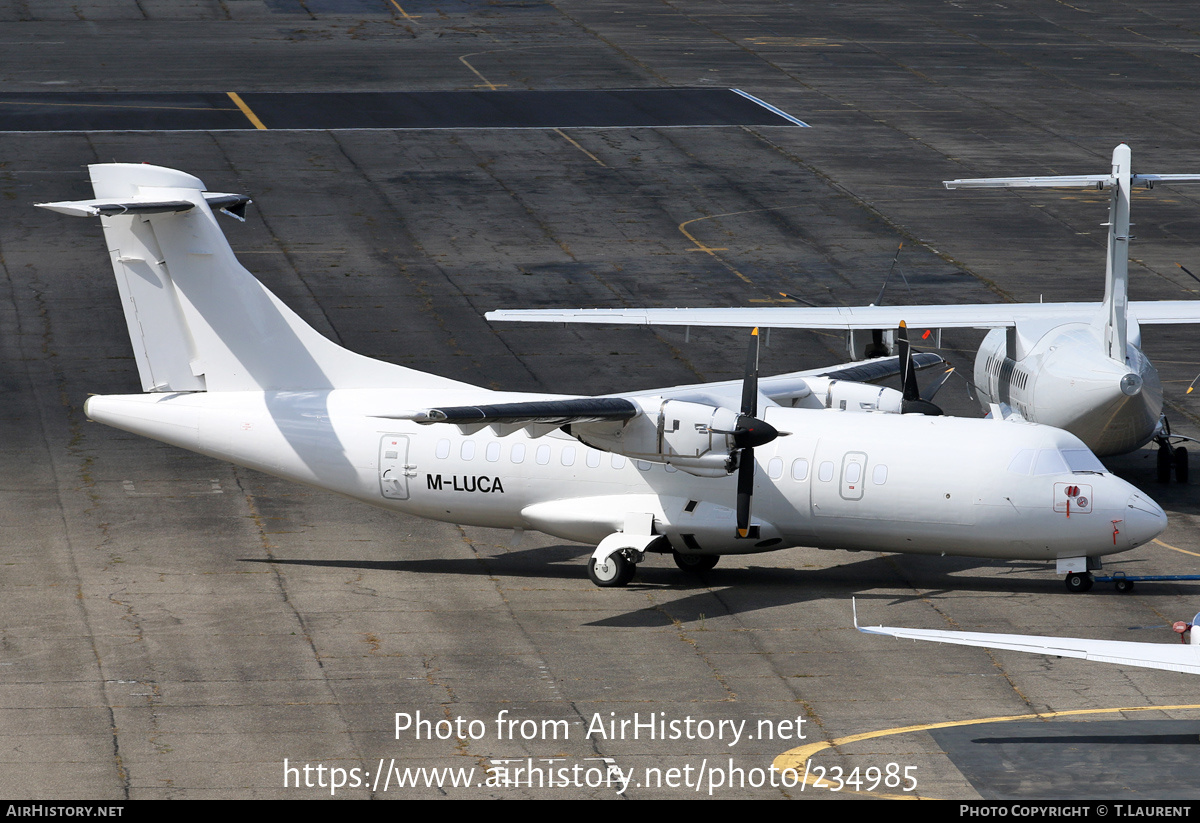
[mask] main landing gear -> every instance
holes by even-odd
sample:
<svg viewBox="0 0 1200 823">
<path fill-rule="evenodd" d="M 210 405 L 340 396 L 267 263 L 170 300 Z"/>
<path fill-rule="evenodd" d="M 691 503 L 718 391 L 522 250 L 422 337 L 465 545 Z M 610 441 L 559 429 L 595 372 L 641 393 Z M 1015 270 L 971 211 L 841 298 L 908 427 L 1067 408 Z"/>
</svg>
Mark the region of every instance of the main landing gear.
<svg viewBox="0 0 1200 823">
<path fill-rule="evenodd" d="M 1173 469 L 1177 483 L 1187 484 L 1189 479 L 1188 451 L 1184 446 L 1173 447 L 1171 443 L 1172 439 L 1187 439 L 1171 433 L 1169 424 L 1164 414 L 1160 421 L 1158 433 L 1154 439 L 1158 446 L 1157 459 L 1157 478 L 1160 483 L 1169 483 Z"/>
<path fill-rule="evenodd" d="M 683 571 L 692 574 L 702 574 L 710 571 L 719 563 L 720 555 L 683 554 L 673 550 L 672 555 L 676 566 Z"/>
<path fill-rule="evenodd" d="M 599 561 L 594 557 L 589 560 L 588 567 L 588 574 L 591 581 L 598 587 L 623 587 L 633 580 L 636 570 L 636 564 L 622 552 L 618 551 Z"/>
</svg>

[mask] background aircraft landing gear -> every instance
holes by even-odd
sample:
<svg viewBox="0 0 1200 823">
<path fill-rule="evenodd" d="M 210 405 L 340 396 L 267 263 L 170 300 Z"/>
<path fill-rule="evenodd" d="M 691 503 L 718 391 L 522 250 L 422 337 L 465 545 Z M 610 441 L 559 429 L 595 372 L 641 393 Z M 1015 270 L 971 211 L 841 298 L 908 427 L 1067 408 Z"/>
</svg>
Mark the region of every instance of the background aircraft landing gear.
<svg viewBox="0 0 1200 823">
<path fill-rule="evenodd" d="M 1065 584 L 1068 591 L 1074 593 L 1080 593 L 1089 591 L 1092 588 L 1094 580 L 1090 572 L 1081 573 L 1074 572 L 1067 575 L 1065 579 Z"/>
<path fill-rule="evenodd" d="M 702 574 L 712 570 L 717 565 L 720 555 L 686 555 L 676 551 L 671 551 L 675 563 L 679 569 L 692 574 Z"/>
<path fill-rule="evenodd" d="M 599 564 L 595 558 L 590 559 L 588 565 L 588 576 L 597 587 L 624 587 L 633 579 L 637 566 L 621 552 L 615 552 Z"/>
<path fill-rule="evenodd" d="M 1179 435 L 1172 435 L 1169 424 L 1164 416 L 1161 420 L 1159 426 L 1159 432 L 1154 439 L 1158 446 L 1157 461 L 1157 478 L 1159 483 L 1169 483 L 1172 469 L 1174 469 L 1177 483 L 1187 484 L 1189 480 L 1189 466 L 1187 449 L 1183 446 L 1171 447 L 1171 440 L 1190 439 Z"/>
</svg>

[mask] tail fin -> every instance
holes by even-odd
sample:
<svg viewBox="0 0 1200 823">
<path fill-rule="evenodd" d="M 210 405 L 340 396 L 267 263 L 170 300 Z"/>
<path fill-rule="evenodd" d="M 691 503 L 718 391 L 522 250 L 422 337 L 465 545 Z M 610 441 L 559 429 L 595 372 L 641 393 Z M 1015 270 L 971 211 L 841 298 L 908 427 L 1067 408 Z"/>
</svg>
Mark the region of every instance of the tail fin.
<svg viewBox="0 0 1200 823">
<path fill-rule="evenodd" d="M 37 204 L 45 208 L 76 216 L 100 216 L 144 390 L 148 392 L 447 387 L 463 386 L 458 382 L 365 357 L 338 346 L 313 329 L 241 266 L 216 222 L 212 206 L 238 217 L 249 200 L 243 196 L 209 193 L 197 177 L 166 168 L 135 164 L 106 164 L 89 166 L 96 200 Z"/>
<path fill-rule="evenodd" d="M 1103 318 L 1106 353 L 1113 360 L 1125 365 L 1127 354 L 1128 262 L 1130 231 L 1130 189 L 1139 184 L 1150 190 L 1157 183 L 1185 183 L 1200 182 L 1200 174 L 1132 174 L 1131 169 L 1131 150 L 1123 142 L 1113 150 L 1111 172 L 1106 174 L 1036 177 L 961 179 L 943 182 L 948 189 L 997 187 L 1018 188 L 1039 187 L 1111 189 L 1111 200 L 1108 227 L 1107 271 Z"/>
</svg>

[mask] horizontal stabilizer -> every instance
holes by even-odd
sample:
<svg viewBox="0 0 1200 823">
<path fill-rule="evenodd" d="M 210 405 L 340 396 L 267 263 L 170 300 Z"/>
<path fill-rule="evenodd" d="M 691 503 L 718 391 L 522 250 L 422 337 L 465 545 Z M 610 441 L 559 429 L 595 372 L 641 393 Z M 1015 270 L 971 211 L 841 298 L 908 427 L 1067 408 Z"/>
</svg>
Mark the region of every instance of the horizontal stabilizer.
<svg viewBox="0 0 1200 823">
<path fill-rule="evenodd" d="M 193 208 L 195 204 L 189 201 L 158 201 L 148 199 L 117 202 L 102 200 L 65 201 L 35 204 L 39 207 L 71 216 L 89 217 L 100 216 L 108 217 L 125 214 L 164 214 L 185 212 Z"/>
<path fill-rule="evenodd" d="M 1108 174 L 1078 175 L 1030 177 L 958 179 L 943 182 L 947 189 L 995 188 L 1089 188 L 1106 189 L 1118 184 L 1118 176 Z M 1130 174 L 1130 185 L 1152 188 L 1155 183 L 1183 183 L 1200 182 L 1200 175 L 1186 174 Z"/>
<path fill-rule="evenodd" d="M 133 198 L 126 200 L 99 199 L 76 201 L 65 201 L 35 204 L 40 207 L 70 216 L 90 217 L 99 216 L 169 214 L 186 212 L 194 208 L 195 203 L 187 200 L 159 201 L 152 198 Z M 208 205 L 244 222 L 245 207 L 253 201 L 246 195 L 204 192 L 203 196 Z"/>
</svg>

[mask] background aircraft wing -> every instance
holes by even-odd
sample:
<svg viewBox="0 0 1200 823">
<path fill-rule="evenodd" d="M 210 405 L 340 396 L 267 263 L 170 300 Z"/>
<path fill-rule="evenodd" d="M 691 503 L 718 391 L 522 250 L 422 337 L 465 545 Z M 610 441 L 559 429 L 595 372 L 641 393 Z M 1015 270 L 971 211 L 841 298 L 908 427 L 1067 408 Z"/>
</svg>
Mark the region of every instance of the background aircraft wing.
<svg viewBox="0 0 1200 823">
<path fill-rule="evenodd" d="M 859 627 L 856 620 L 856 628 L 862 633 L 887 635 L 899 638 L 1015 651 L 1063 657 L 1072 657 L 1127 666 L 1160 669 L 1200 675 L 1200 647 L 1192 645 L 1101 640 L 951 631 L 926 630 L 879 626 Z"/>
<path fill-rule="evenodd" d="M 988 304 L 905 306 L 825 307 L 782 306 L 737 308 L 588 309 L 495 310 L 486 314 L 486 319 L 496 321 L 697 326 L 861 330 L 894 328 L 903 320 L 911 327 L 988 329 L 1015 325 L 1018 320 L 1045 316 L 1068 321 L 1074 319 L 1089 321 L 1096 315 L 1099 303 L 1004 303 Z"/>
<path fill-rule="evenodd" d="M 1200 323 L 1200 300 L 1165 300 L 1163 301 L 1131 301 L 1129 305 L 1129 312 L 1141 325 L 1162 324 L 1179 324 Z"/>
</svg>

